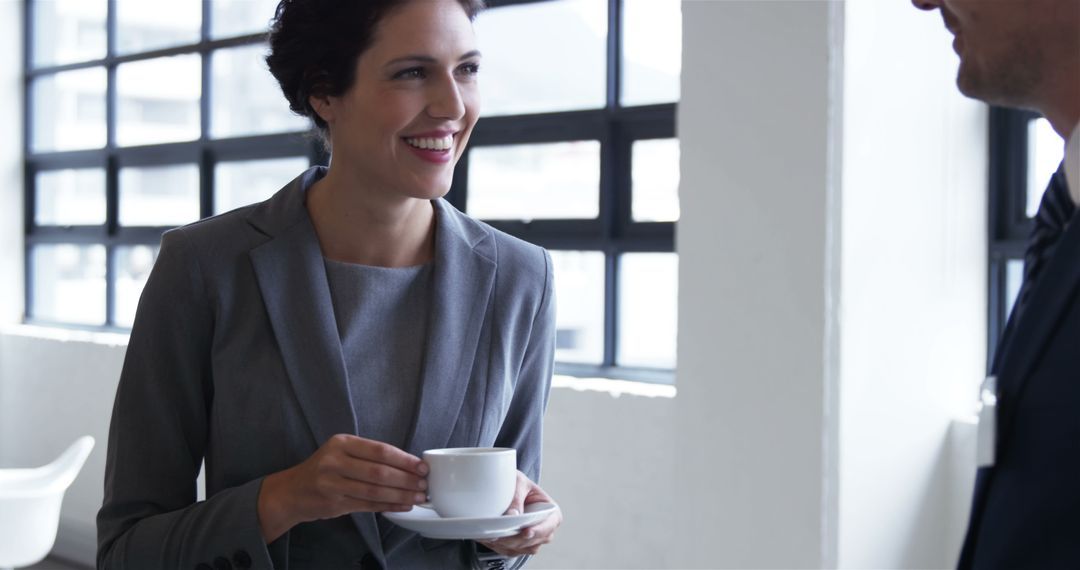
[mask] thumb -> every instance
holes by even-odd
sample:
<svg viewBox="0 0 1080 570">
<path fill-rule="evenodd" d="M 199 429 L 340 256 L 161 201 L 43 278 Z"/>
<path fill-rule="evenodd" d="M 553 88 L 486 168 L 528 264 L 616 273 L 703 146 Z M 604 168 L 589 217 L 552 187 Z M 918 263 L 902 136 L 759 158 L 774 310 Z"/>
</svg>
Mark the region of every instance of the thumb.
<svg viewBox="0 0 1080 570">
<path fill-rule="evenodd" d="M 517 515 L 524 512 L 524 502 L 528 492 L 528 486 L 523 484 L 522 478 L 519 474 L 518 480 L 513 497 L 509 506 L 505 513 L 507 515 Z"/>
</svg>

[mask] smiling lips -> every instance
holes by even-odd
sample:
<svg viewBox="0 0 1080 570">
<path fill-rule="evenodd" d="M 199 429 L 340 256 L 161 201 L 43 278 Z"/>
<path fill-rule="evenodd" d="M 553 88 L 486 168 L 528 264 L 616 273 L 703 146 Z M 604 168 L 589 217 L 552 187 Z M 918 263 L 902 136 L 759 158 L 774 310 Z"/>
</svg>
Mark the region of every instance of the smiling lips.
<svg viewBox="0 0 1080 570">
<path fill-rule="evenodd" d="M 424 133 L 428 136 L 405 137 L 403 140 L 407 147 L 420 158 L 430 162 L 441 164 L 451 161 L 452 156 L 451 150 L 453 147 L 454 137 L 454 133 Z"/>
</svg>

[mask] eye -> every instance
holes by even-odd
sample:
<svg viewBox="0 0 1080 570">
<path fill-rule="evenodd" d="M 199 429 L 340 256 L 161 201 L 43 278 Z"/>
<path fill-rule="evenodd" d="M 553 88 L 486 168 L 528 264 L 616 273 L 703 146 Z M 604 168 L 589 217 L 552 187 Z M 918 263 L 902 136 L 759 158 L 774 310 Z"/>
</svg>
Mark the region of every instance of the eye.
<svg viewBox="0 0 1080 570">
<path fill-rule="evenodd" d="M 458 69 L 459 74 L 467 76 L 476 76 L 479 72 L 480 68 L 480 64 L 477 62 L 469 62 L 461 65 Z"/>
<path fill-rule="evenodd" d="M 425 77 L 425 72 L 423 68 L 419 67 L 415 67 L 402 70 L 393 75 L 393 79 L 421 79 Z"/>
</svg>

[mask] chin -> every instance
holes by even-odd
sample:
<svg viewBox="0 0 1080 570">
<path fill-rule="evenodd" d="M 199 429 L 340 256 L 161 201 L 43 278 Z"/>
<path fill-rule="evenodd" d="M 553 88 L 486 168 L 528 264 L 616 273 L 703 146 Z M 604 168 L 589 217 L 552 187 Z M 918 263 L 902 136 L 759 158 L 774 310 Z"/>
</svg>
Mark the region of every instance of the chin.
<svg viewBox="0 0 1080 570">
<path fill-rule="evenodd" d="M 434 185 L 416 187 L 407 194 L 413 198 L 425 200 L 432 200 L 443 197 L 449 192 L 450 188 L 449 184 L 432 184 Z"/>
</svg>

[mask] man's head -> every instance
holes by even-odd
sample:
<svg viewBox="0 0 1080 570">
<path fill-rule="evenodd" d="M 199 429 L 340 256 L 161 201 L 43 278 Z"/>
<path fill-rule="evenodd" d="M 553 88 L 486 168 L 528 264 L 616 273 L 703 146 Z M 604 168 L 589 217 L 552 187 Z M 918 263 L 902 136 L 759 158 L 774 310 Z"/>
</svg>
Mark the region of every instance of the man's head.
<svg viewBox="0 0 1080 570">
<path fill-rule="evenodd" d="M 946 26 L 955 37 L 953 45 L 961 60 L 957 81 L 960 91 L 968 96 L 994 104 L 1037 109 L 1048 115 L 1056 108 L 1069 105 L 1068 98 L 1075 114 L 1080 98 L 1080 0 L 913 0 L 914 6 L 926 10 L 940 9 Z"/>
</svg>

